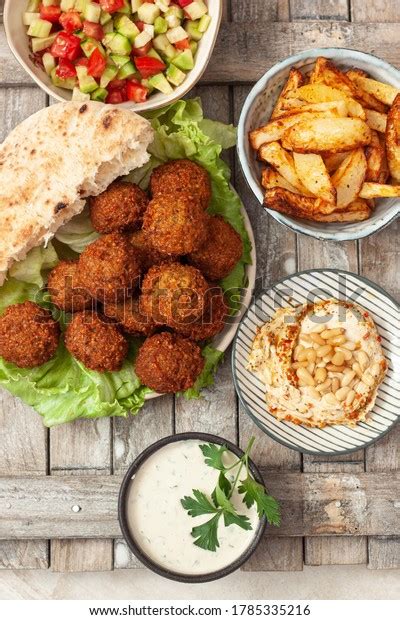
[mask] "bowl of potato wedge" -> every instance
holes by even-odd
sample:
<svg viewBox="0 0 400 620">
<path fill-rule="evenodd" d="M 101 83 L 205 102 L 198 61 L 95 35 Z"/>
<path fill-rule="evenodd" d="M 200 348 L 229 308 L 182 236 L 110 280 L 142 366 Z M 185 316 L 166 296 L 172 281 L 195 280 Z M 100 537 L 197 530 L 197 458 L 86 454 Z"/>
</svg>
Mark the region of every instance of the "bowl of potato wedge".
<svg viewBox="0 0 400 620">
<path fill-rule="evenodd" d="M 292 56 L 274 66 L 262 77 L 249 94 L 242 111 L 239 123 L 238 149 L 240 162 L 247 181 L 254 194 L 271 216 L 294 231 L 321 239 L 341 241 L 363 238 L 381 230 L 400 214 L 400 72 L 390 64 L 370 54 L 341 48 L 322 48 L 306 51 Z"/>
</svg>

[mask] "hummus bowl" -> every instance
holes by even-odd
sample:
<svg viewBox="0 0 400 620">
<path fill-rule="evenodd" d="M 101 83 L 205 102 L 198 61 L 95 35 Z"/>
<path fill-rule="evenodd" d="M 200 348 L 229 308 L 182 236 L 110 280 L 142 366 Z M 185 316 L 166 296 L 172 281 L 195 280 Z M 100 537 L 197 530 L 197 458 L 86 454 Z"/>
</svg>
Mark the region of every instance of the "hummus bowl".
<svg viewBox="0 0 400 620">
<path fill-rule="evenodd" d="M 362 277 L 349 272 L 328 269 L 320 270 L 316 269 L 295 274 L 280 281 L 264 292 L 256 299 L 243 318 L 236 336 L 232 356 L 234 383 L 245 411 L 266 434 L 285 446 L 305 453 L 331 455 L 344 454 L 367 447 L 388 432 L 399 419 L 398 403 L 400 398 L 400 305 L 377 285 Z M 261 328 L 280 313 L 282 308 L 296 308 L 305 304 L 318 305 L 333 299 L 339 300 L 340 304 L 359 307 L 366 315 L 379 339 L 379 348 L 371 355 L 372 363 L 379 361 L 378 357 L 383 355 L 388 368 L 377 380 L 373 401 L 367 412 L 352 426 L 330 422 L 325 426 L 289 421 L 277 412 L 272 413 L 266 401 L 273 402 L 270 391 L 266 400 L 267 385 L 261 376 L 249 368 L 249 361 L 254 353 L 253 344 L 255 337 L 260 338 Z"/>
</svg>

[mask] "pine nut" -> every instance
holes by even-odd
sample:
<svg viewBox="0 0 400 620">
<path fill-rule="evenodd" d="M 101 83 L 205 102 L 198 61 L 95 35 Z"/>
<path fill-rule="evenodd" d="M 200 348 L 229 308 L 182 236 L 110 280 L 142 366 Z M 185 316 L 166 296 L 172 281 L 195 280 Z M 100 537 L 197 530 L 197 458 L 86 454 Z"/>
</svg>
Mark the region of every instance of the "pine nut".
<svg viewBox="0 0 400 620">
<path fill-rule="evenodd" d="M 340 366 L 337 366 L 331 363 L 326 365 L 327 370 L 333 372 L 338 373 L 342 373 L 345 369 L 346 368 L 344 365 Z"/>
<path fill-rule="evenodd" d="M 363 374 L 360 364 L 358 362 L 354 362 L 356 363 L 353 363 L 352 368 L 355 372 L 357 376 L 361 379 Z"/>
<path fill-rule="evenodd" d="M 318 384 L 323 384 L 326 380 L 327 376 L 327 372 L 325 368 L 317 368 L 315 372 L 314 378 L 315 380 Z"/>
<path fill-rule="evenodd" d="M 350 388 L 348 387 L 342 387 L 336 391 L 335 394 L 336 397 L 339 402 L 343 402 L 346 398 L 349 392 L 350 392 Z"/>
<path fill-rule="evenodd" d="M 338 404 L 338 402 L 335 396 L 332 392 L 329 392 L 323 396 L 323 401 L 328 404 L 334 406 Z"/>
<path fill-rule="evenodd" d="M 312 376 L 306 368 L 299 368 L 296 373 L 298 378 L 307 385 L 310 386 L 314 386 L 315 382 Z"/>
<path fill-rule="evenodd" d="M 356 352 L 355 356 L 360 366 L 363 370 L 367 368 L 370 362 L 369 356 L 362 350 Z"/>
<path fill-rule="evenodd" d="M 343 376 L 341 383 L 342 387 L 350 386 L 351 383 L 356 375 L 355 371 L 354 370 L 346 369 Z"/>
<path fill-rule="evenodd" d="M 329 339 L 328 342 L 333 346 L 338 346 L 342 345 L 346 343 L 346 336 L 344 335 L 338 335 Z"/>
<path fill-rule="evenodd" d="M 332 379 L 331 389 L 333 393 L 335 393 L 339 390 L 340 386 L 340 382 L 338 378 L 336 377 Z"/>
<path fill-rule="evenodd" d="M 320 400 L 321 398 L 321 394 L 313 387 L 309 387 L 308 390 L 309 395 L 313 398 L 317 400 Z"/>
<path fill-rule="evenodd" d="M 348 341 L 344 343 L 343 344 L 342 346 L 350 351 L 354 351 L 356 348 L 356 344 L 354 342 Z"/>
<path fill-rule="evenodd" d="M 318 334 L 316 333 L 311 333 L 310 336 L 311 340 L 316 343 L 322 346 L 326 344 L 325 340 Z"/>
<path fill-rule="evenodd" d="M 370 387 L 374 386 L 375 382 L 375 380 L 373 376 L 368 371 L 364 373 L 362 377 L 362 381 L 368 386 Z"/>
<path fill-rule="evenodd" d="M 332 347 L 328 344 L 324 344 L 324 345 L 320 347 L 316 350 L 316 354 L 318 357 L 322 357 L 322 358 L 329 354 L 332 350 Z"/>
<path fill-rule="evenodd" d="M 312 331 L 313 333 L 317 333 L 319 334 L 326 329 L 324 324 L 319 324 L 314 327 Z"/>
<path fill-rule="evenodd" d="M 298 361 L 300 362 L 305 361 L 308 359 L 308 355 L 307 350 L 303 348 L 303 349 L 298 355 Z"/>
<path fill-rule="evenodd" d="M 307 350 L 307 358 L 310 363 L 312 363 L 316 361 L 317 355 L 315 350 L 310 348 L 308 349 Z"/>
<path fill-rule="evenodd" d="M 308 361 L 306 360 L 307 361 L 297 362 L 292 363 L 292 367 L 293 369 L 306 368 L 308 365 Z"/>
<path fill-rule="evenodd" d="M 318 385 L 316 389 L 321 393 L 323 394 L 328 392 L 331 388 L 331 380 L 329 379 L 328 378 L 325 382 L 319 385 Z"/>
<path fill-rule="evenodd" d="M 337 347 L 339 348 L 336 348 L 336 352 L 339 352 L 343 353 L 345 361 L 349 361 L 352 359 L 352 355 L 351 351 L 341 347 Z"/>
<path fill-rule="evenodd" d="M 333 329 L 328 329 L 324 330 L 321 334 L 321 337 L 325 339 L 325 340 L 330 339 L 336 336 L 338 336 L 344 334 L 344 329 L 340 328 L 335 328 Z"/>
<path fill-rule="evenodd" d="M 371 366 L 370 370 L 371 374 L 375 377 L 379 375 L 381 371 L 381 367 L 379 363 L 375 363 Z"/>
<path fill-rule="evenodd" d="M 304 342 L 309 343 L 313 342 L 309 334 L 301 333 L 300 332 L 299 339 L 300 340 Z"/>
<path fill-rule="evenodd" d="M 314 374 L 315 368 L 315 362 L 310 362 L 312 363 L 308 363 L 307 369 L 310 373 L 312 375 Z"/>
<path fill-rule="evenodd" d="M 298 361 L 298 357 L 300 353 L 304 350 L 304 347 L 300 344 L 295 347 L 293 357 L 295 361 Z"/>
<path fill-rule="evenodd" d="M 350 406 L 353 402 L 356 395 L 355 391 L 351 389 L 348 393 L 345 402 L 346 406 Z"/>
<path fill-rule="evenodd" d="M 359 381 L 356 385 L 355 388 L 357 392 L 362 393 L 366 391 L 367 390 L 367 386 L 366 385 L 363 381 Z"/>
<path fill-rule="evenodd" d="M 339 352 L 336 352 L 332 359 L 332 364 L 336 365 L 337 366 L 341 366 L 344 364 L 345 360 L 343 353 Z"/>
<path fill-rule="evenodd" d="M 330 363 L 332 359 L 333 355 L 333 352 L 328 355 L 323 357 L 323 362 L 326 364 Z"/>
</svg>

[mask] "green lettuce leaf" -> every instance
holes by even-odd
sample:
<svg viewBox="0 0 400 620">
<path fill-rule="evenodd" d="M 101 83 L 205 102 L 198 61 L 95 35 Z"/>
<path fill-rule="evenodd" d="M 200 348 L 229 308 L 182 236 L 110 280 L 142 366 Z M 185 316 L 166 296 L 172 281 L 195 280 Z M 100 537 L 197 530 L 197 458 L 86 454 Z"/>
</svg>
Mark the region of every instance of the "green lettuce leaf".
<svg viewBox="0 0 400 620">
<path fill-rule="evenodd" d="M 79 418 L 96 418 L 110 416 L 127 416 L 129 412 L 135 414 L 140 410 L 151 390 L 141 384 L 134 371 L 134 360 L 140 345 L 140 339 L 131 339 L 128 357 L 120 372 L 100 373 L 90 371 L 72 357 L 61 342 L 54 358 L 42 366 L 32 369 L 21 369 L 0 359 L 0 384 L 35 409 L 43 418 L 44 424 L 49 427 L 72 421 Z M 127 176 L 129 180 L 147 188 L 152 170 L 158 165 L 170 159 L 189 158 L 207 168 L 211 178 L 213 194 L 210 212 L 225 217 L 243 238 L 244 250 L 242 258 L 231 274 L 221 282 L 233 315 L 240 307 L 240 291 L 246 284 L 246 265 L 250 263 L 251 247 L 242 216 L 240 199 L 230 184 L 230 170 L 220 156 L 223 149 L 232 147 L 237 139 L 235 127 L 203 118 L 200 99 L 178 102 L 166 108 L 147 114 L 155 131 L 155 139 L 150 149 L 151 158 L 148 164 Z M 9 305 L 30 299 L 51 310 L 64 331 L 69 318 L 67 314 L 59 312 L 52 304 L 49 296 L 43 287 L 48 272 L 60 259 L 76 257 L 99 236 L 92 228 L 87 208 L 58 231 L 52 244 L 31 250 L 25 260 L 18 263 L 10 270 L 9 278 L 0 289 L 0 315 Z M 202 351 L 206 364 L 194 386 L 182 395 L 187 399 L 199 398 L 201 390 L 214 384 L 214 374 L 224 354 L 207 344 Z"/>
</svg>

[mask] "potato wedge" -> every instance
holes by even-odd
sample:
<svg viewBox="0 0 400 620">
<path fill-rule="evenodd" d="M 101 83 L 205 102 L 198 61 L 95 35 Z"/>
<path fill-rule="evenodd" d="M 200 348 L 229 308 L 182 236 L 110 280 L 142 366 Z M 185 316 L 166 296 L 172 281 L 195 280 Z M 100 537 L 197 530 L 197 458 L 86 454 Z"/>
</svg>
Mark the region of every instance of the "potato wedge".
<svg viewBox="0 0 400 620">
<path fill-rule="evenodd" d="M 271 189 L 276 187 L 280 187 L 289 191 L 293 193 L 301 194 L 301 192 L 292 185 L 282 176 L 278 172 L 269 166 L 268 168 L 264 169 L 262 173 L 262 180 L 261 182 L 264 189 Z"/>
<path fill-rule="evenodd" d="M 273 111 L 271 117 L 271 121 L 278 117 L 280 113 L 283 108 L 283 104 L 290 95 L 291 91 L 301 86 L 304 82 L 304 76 L 298 69 L 292 68 L 289 74 L 288 79 L 276 103 Z"/>
<path fill-rule="evenodd" d="M 361 188 L 364 182 L 367 171 L 367 162 L 363 149 L 360 148 L 350 153 L 346 159 L 341 164 L 332 177 L 332 181 L 337 193 L 337 210 L 343 210 L 350 204 L 355 201 L 359 194 Z"/>
<path fill-rule="evenodd" d="M 373 110 L 365 109 L 366 117 L 366 121 L 370 128 L 381 133 L 385 133 L 387 124 L 387 115 L 383 113 Z"/>
<path fill-rule="evenodd" d="M 366 199 L 383 198 L 387 198 L 400 197 L 400 185 L 391 185 L 375 183 L 365 182 L 362 186 L 359 194 L 360 198 Z"/>
<path fill-rule="evenodd" d="M 347 156 L 348 156 L 349 152 L 328 153 L 324 152 L 322 156 L 326 167 L 329 173 L 330 174 L 336 171 Z"/>
<path fill-rule="evenodd" d="M 307 84 L 302 86 L 292 93 L 294 96 L 309 103 L 334 102 L 340 100 L 345 102 L 348 110 L 349 116 L 361 118 L 362 120 L 366 120 L 366 115 L 362 105 L 353 98 L 348 96 L 341 90 L 322 83 L 316 83 L 312 84 Z"/>
<path fill-rule="evenodd" d="M 295 115 L 311 112 L 318 112 L 325 113 L 329 116 L 348 117 L 348 111 L 347 102 L 343 100 L 336 100 L 336 101 L 313 103 L 304 103 L 296 108 L 284 109 L 279 116 L 278 120 L 291 115 Z"/>
<path fill-rule="evenodd" d="M 400 90 L 388 84 L 383 83 L 373 79 L 361 76 L 357 74 L 351 74 L 351 80 L 358 88 L 374 97 L 382 103 L 390 106 L 392 105 L 397 95 L 400 94 Z"/>
<path fill-rule="evenodd" d="M 388 164 L 391 176 L 393 177 L 394 181 L 400 183 L 400 94 L 395 99 L 391 108 L 388 114 L 386 133 L 386 147 Z"/>
<path fill-rule="evenodd" d="M 365 179 L 367 182 L 386 183 L 389 174 L 385 146 L 381 141 L 377 132 L 372 129 L 372 137 L 371 144 L 365 149 L 365 153 L 367 162 L 367 171 Z"/>
<path fill-rule="evenodd" d="M 294 165 L 293 156 L 284 150 L 278 142 L 271 142 L 273 143 L 266 144 L 261 147 L 259 151 L 259 156 L 261 160 L 266 162 L 273 166 L 297 191 L 306 196 L 309 195 L 313 196 L 302 184 L 298 176 Z"/>
<path fill-rule="evenodd" d="M 367 92 L 355 83 L 358 77 L 367 78 L 368 76 L 364 71 L 357 69 L 351 69 L 346 72 L 346 76 L 352 81 L 355 88 L 356 93 L 355 97 L 363 106 L 365 108 L 371 109 L 380 112 L 385 113 L 387 110 L 387 106 L 371 94 Z"/>
<path fill-rule="evenodd" d="M 302 153 L 322 153 L 326 151 L 337 152 L 349 151 L 369 144 L 371 140 L 371 130 L 365 122 L 357 118 L 316 118 L 301 121 L 294 126 L 289 128 L 283 135 L 282 140 L 282 146 L 287 149 Z"/>
<path fill-rule="evenodd" d="M 347 96 L 353 98 L 356 93 L 353 83 L 344 72 L 343 72 L 330 61 L 323 57 L 318 57 L 315 66 L 310 76 L 310 83 L 313 84 L 321 83 L 344 92 Z"/>
<path fill-rule="evenodd" d="M 279 187 L 276 187 L 271 189 L 267 189 L 264 200 L 264 206 L 269 209 L 275 210 L 284 214 L 305 219 L 315 220 L 318 214 L 325 214 L 330 212 L 331 207 L 318 198 L 313 198 L 300 195 Z"/>
<path fill-rule="evenodd" d="M 280 140 L 284 134 L 290 127 L 303 120 L 315 118 L 316 117 L 323 118 L 328 116 L 333 118 L 339 116 L 337 107 L 333 106 L 331 109 L 323 111 L 303 112 L 297 113 L 290 113 L 286 116 L 281 117 L 268 123 L 265 126 L 250 132 L 249 136 L 251 145 L 257 151 L 263 144 Z"/>
<path fill-rule="evenodd" d="M 328 215 L 320 214 L 315 214 L 315 221 L 330 223 L 336 222 L 347 223 L 366 220 L 371 216 L 371 209 L 366 201 L 361 199 L 358 199 L 352 203 L 343 211 L 336 211 Z"/>
<path fill-rule="evenodd" d="M 336 206 L 336 190 L 333 185 L 323 160 L 321 156 L 317 154 L 303 154 L 294 152 L 293 157 L 295 168 L 298 176 L 301 182 L 312 194 L 321 199 Z"/>
</svg>

